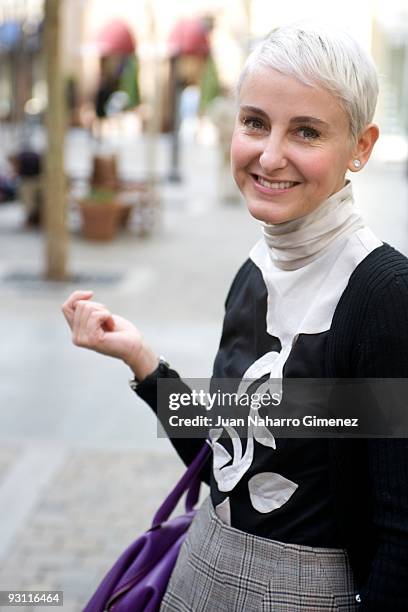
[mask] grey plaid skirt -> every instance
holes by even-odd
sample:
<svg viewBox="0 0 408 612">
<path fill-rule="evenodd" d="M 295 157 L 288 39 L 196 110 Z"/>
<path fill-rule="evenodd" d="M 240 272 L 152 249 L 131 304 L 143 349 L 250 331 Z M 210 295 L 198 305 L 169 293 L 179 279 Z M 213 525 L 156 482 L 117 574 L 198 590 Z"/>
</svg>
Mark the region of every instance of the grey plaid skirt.
<svg viewBox="0 0 408 612">
<path fill-rule="evenodd" d="M 183 544 L 159 612 L 278 612 L 356 611 L 359 607 L 356 598 L 357 594 L 346 552 L 340 549 L 330 549 L 286 544 L 245 533 L 221 522 L 208 498 L 202 505 L 191 526 L 187 538 Z"/>
</svg>

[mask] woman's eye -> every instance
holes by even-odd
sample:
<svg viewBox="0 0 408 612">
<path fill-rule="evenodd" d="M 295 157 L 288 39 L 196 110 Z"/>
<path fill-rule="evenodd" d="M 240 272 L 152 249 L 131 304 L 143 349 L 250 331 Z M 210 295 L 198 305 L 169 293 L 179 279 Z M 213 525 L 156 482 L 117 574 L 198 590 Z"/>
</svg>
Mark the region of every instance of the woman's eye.
<svg viewBox="0 0 408 612">
<path fill-rule="evenodd" d="M 245 117 L 241 120 L 244 127 L 248 128 L 252 130 L 259 130 L 263 129 L 264 125 L 262 121 L 260 119 L 252 117 Z"/>
<path fill-rule="evenodd" d="M 298 129 L 298 133 L 306 140 L 313 140 L 319 138 L 320 134 L 317 130 L 311 127 L 303 126 Z"/>
</svg>

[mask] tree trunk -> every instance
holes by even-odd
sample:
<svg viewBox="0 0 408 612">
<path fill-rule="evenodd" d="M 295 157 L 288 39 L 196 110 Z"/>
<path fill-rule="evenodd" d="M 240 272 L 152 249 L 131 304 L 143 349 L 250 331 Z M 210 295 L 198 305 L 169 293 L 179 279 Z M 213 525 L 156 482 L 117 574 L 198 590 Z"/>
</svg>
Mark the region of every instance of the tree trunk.
<svg viewBox="0 0 408 612">
<path fill-rule="evenodd" d="M 61 66 L 60 32 L 61 26 L 61 0 L 45 0 L 45 57 L 47 69 L 48 104 L 46 122 L 48 147 L 45 158 L 45 174 L 44 178 L 46 253 L 46 277 L 50 280 L 64 280 L 66 276 L 68 237 L 66 225 L 66 186 L 64 166 L 65 107 L 64 84 Z"/>
</svg>

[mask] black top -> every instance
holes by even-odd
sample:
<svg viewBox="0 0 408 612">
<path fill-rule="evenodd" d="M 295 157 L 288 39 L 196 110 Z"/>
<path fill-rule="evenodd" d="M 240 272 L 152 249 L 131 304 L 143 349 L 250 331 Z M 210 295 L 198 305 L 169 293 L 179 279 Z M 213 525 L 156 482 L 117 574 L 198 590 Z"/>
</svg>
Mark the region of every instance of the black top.
<svg viewBox="0 0 408 612">
<path fill-rule="evenodd" d="M 278 439 L 276 452 L 262 446 L 257 447 L 253 463 L 247 473 L 230 493 L 232 526 L 242 530 L 281 541 L 313 546 L 345 547 L 348 551 L 356 579 L 361 588 L 362 610 L 408 610 L 408 441 L 404 439 L 313 439 Z M 383 245 L 370 253 L 355 269 L 336 308 L 330 329 L 320 334 L 299 336 L 285 364 L 284 377 L 324 377 L 337 378 L 408 377 L 408 259 L 387 245 Z M 267 291 L 260 270 L 248 259 L 235 278 L 228 295 L 222 336 L 214 367 L 214 376 L 240 378 L 252 362 L 269 350 L 279 350 L 279 340 L 266 333 L 265 321 Z M 299 488 L 283 506 L 267 514 L 257 513 L 248 502 L 247 481 L 256 472 L 276 472 L 298 484 Z M 138 385 L 137 393 L 155 410 L 157 401 L 157 372 Z M 181 457 L 188 465 L 201 446 L 202 440 L 171 439 Z M 218 490 L 209 466 L 204 478 L 210 482 L 212 500 L 216 505 L 226 496 Z M 171 377 L 180 389 L 183 385 L 175 371 L 169 369 L 161 372 L 160 376 Z"/>
</svg>

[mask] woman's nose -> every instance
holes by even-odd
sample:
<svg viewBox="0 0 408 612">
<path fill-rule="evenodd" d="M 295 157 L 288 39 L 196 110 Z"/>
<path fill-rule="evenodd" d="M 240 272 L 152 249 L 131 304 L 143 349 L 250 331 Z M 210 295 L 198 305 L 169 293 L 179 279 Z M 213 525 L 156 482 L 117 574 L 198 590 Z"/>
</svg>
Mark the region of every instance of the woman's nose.
<svg viewBox="0 0 408 612">
<path fill-rule="evenodd" d="M 287 167 L 288 162 L 284 144 L 280 138 L 270 136 L 265 145 L 259 159 L 260 164 L 265 173 L 271 174 L 276 170 Z"/>
</svg>

